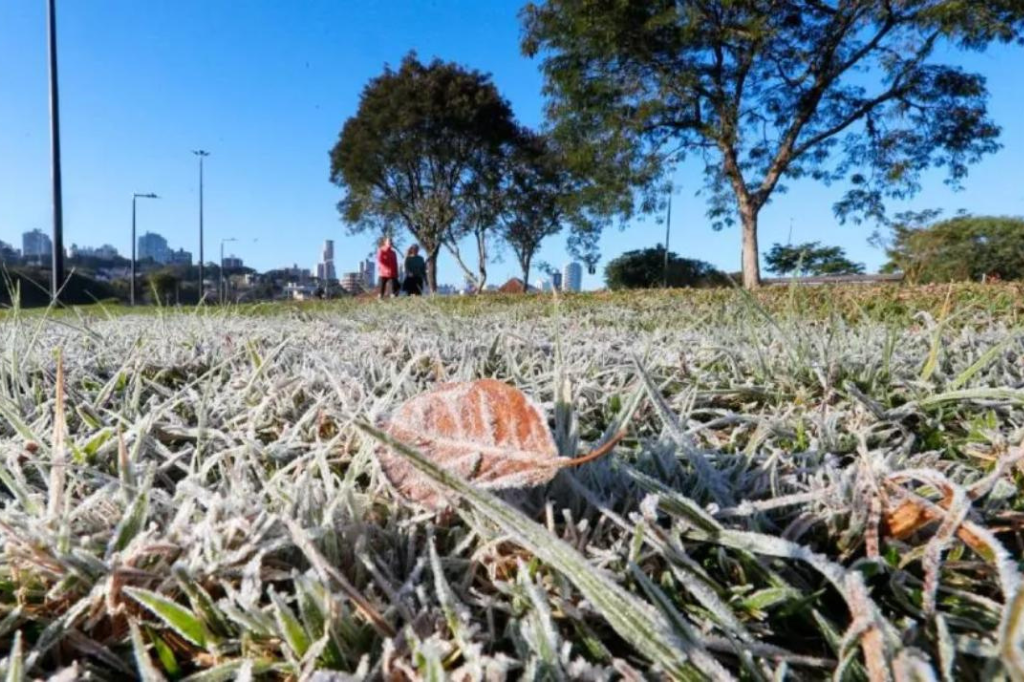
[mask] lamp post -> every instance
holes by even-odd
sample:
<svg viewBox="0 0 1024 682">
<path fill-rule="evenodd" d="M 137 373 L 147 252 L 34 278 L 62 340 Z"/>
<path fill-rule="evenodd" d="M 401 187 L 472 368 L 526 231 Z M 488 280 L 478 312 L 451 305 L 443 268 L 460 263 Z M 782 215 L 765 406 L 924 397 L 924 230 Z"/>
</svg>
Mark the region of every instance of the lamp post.
<svg viewBox="0 0 1024 682">
<path fill-rule="evenodd" d="M 666 225 L 666 231 L 665 248 L 663 268 L 663 284 L 664 288 L 668 288 L 669 253 L 669 244 L 671 221 L 672 193 L 672 184 L 670 183 L 667 212 Z"/>
<path fill-rule="evenodd" d="M 136 270 L 136 202 L 138 198 L 144 198 L 155 199 L 160 197 L 153 193 L 134 193 L 132 200 L 132 221 L 131 244 L 130 294 L 130 305 L 135 306 Z"/>
<path fill-rule="evenodd" d="M 220 243 L 220 262 L 219 285 L 219 302 L 223 304 L 225 296 L 224 264 L 224 244 L 228 242 L 233 242 L 238 241 L 237 238 L 223 238 Z"/>
<path fill-rule="evenodd" d="M 211 154 L 207 151 L 201 149 L 192 151 L 199 159 L 199 261 L 198 266 L 199 282 L 198 295 L 201 302 L 204 292 L 204 240 L 203 181 L 203 159 Z"/>
<path fill-rule="evenodd" d="M 49 75 L 51 146 L 53 219 L 52 236 L 51 288 L 51 297 L 55 303 L 64 279 L 64 259 L 62 217 L 61 155 L 60 148 L 58 83 L 56 32 L 55 0 L 47 1 Z"/>
</svg>

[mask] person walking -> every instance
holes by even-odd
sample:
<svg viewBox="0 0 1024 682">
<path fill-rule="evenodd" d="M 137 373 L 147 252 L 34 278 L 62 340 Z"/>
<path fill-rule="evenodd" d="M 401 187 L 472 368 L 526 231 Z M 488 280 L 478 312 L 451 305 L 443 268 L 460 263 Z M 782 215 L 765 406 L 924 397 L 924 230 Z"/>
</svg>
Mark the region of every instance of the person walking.
<svg viewBox="0 0 1024 682">
<path fill-rule="evenodd" d="M 386 295 L 391 296 L 397 295 L 397 282 L 398 272 L 397 255 L 393 247 L 390 236 L 386 236 L 381 240 L 377 255 L 377 265 L 379 281 L 379 298 L 384 298 L 390 284 L 390 292 Z"/>
<path fill-rule="evenodd" d="M 419 255 L 419 246 L 414 244 L 408 249 L 404 263 L 405 277 L 402 288 L 409 296 L 417 296 L 422 295 L 423 286 L 426 279 L 426 263 L 422 256 Z"/>
</svg>

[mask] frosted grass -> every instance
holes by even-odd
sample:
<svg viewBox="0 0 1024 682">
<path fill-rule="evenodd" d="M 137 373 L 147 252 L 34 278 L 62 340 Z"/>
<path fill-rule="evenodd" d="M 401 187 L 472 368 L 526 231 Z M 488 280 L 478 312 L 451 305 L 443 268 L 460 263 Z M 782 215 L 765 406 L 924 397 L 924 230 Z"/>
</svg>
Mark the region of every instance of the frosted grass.
<svg viewBox="0 0 1024 682">
<path fill-rule="evenodd" d="M 973 305 L 938 316 L 906 316 L 900 324 L 802 317 L 736 300 L 730 309 L 650 297 L 570 301 L 555 315 L 550 298 L 464 311 L 425 300 L 258 317 L 220 311 L 175 312 L 116 318 L 10 316 L 0 324 L 0 646 L 6 680 L 87 673 L 102 678 L 174 679 L 293 678 L 612 679 L 644 675 L 728 679 L 1024 679 L 1022 440 L 1024 436 L 1024 342 L 1014 320 Z M 438 383 L 487 377 L 507 381 L 544 408 L 562 455 L 594 447 L 627 423 L 629 434 L 609 458 L 560 475 L 548 487 L 495 495 L 450 484 L 463 501 L 454 513 L 438 516 L 404 505 L 377 470 L 374 439 L 359 428 Z M 933 520 L 906 537 L 894 538 L 886 516 L 908 499 Z"/>
</svg>

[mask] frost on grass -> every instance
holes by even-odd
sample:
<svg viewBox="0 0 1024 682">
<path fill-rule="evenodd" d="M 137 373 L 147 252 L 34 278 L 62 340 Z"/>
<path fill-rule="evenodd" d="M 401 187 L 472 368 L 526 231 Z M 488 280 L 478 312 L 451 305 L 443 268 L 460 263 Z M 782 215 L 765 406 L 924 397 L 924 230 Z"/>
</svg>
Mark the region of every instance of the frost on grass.
<svg viewBox="0 0 1024 682">
<path fill-rule="evenodd" d="M 615 679 L 641 676 L 730 679 L 1024 679 L 1024 592 L 1021 581 L 1024 408 L 1024 344 L 1009 312 L 994 313 L 978 302 L 933 316 L 912 314 L 913 300 L 901 296 L 897 319 L 801 316 L 782 305 L 767 313 L 747 300 L 662 297 L 569 300 L 556 312 L 550 299 L 477 307 L 421 301 L 258 317 L 221 311 L 112 319 L 9 316 L 0 326 L 0 649 L 5 679 L 92 674 L 105 678 L 289 678 Z M 456 512 L 436 516 L 404 501 L 384 479 L 375 454 L 381 443 L 362 430 L 443 383 L 495 378 L 529 395 L 546 417 L 544 451 L 564 455 L 602 444 L 626 425 L 628 436 L 607 457 L 500 499 L 483 489 L 451 489 Z M 398 460 L 422 468 L 416 442 Z"/>
</svg>

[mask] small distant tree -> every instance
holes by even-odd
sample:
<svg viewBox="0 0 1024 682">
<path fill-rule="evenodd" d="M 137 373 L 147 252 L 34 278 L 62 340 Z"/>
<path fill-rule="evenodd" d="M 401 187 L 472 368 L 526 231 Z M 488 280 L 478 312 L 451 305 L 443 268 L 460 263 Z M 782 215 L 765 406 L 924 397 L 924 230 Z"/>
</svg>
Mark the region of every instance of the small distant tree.
<svg viewBox="0 0 1024 682">
<path fill-rule="evenodd" d="M 889 261 L 883 270 L 903 272 L 908 281 L 924 283 L 978 280 L 985 276 L 1008 280 L 1024 279 L 1024 218 L 1016 217 L 971 216 L 965 215 L 935 222 L 927 222 L 937 215 L 905 214 L 893 227 L 892 238 L 887 250 Z"/>
<path fill-rule="evenodd" d="M 524 129 L 519 132 L 516 144 L 510 155 L 506 186 L 502 194 L 501 236 L 514 253 L 521 268 L 524 285 L 528 285 L 532 261 L 545 238 L 557 234 L 561 229 L 562 206 L 561 202 L 565 187 L 565 176 L 561 159 L 546 137 Z"/>
<path fill-rule="evenodd" d="M 149 273 L 148 278 L 149 284 L 153 294 L 158 300 L 161 303 L 167 304 L 174 300 L 178 284 L 178 279 L 170 270 L 159 270 Z"/>
<path fill-rule="evenodd" d="M 627 289 L 656 288 L 663 286 L 665 279 L 665 249 L 660 243 L 657 247 L 627 252 L 610 261 L 605 268 L 605 279 L 607 287 L 612 290 Z M 727 284 L 727 278 L 711 264 L 699 260 L 683 258 L 672 252 L 668 252 L 668 287 L 702 287 L 721 286 Z"/>
<path fill-rule="evenodd" d="M 388 68 L 364 88 L 356 114 L 345 122 L 338 141 L 331 152 L 331 180 L 346 191 L 337 208 L 353 232 L 371 230 L 382 234 L 402 225 L 423 248 L 426 258 L 429 290 L 436 291 L 436 263 L 440 248 L 460 220 L 460 212 L 486 172 L 500 162 L 502 149 L 515 134 L 512 110 L 486 75 L 438 60 L 423 65 L 412 53 L 405 58 L 397 71 Z"/>
<path fill-rule="evenodd" d="M 809 242 L 793 246 L 774 244 L 765 259 L 769 271 L 782 276 L 794 274 L 802 276 L 816 276 L 860 274 L 864 272 L 864 265 L 852 261 L 846 257 L 844 248 L 821 246 L 819 242 Z"/>
</svg>

